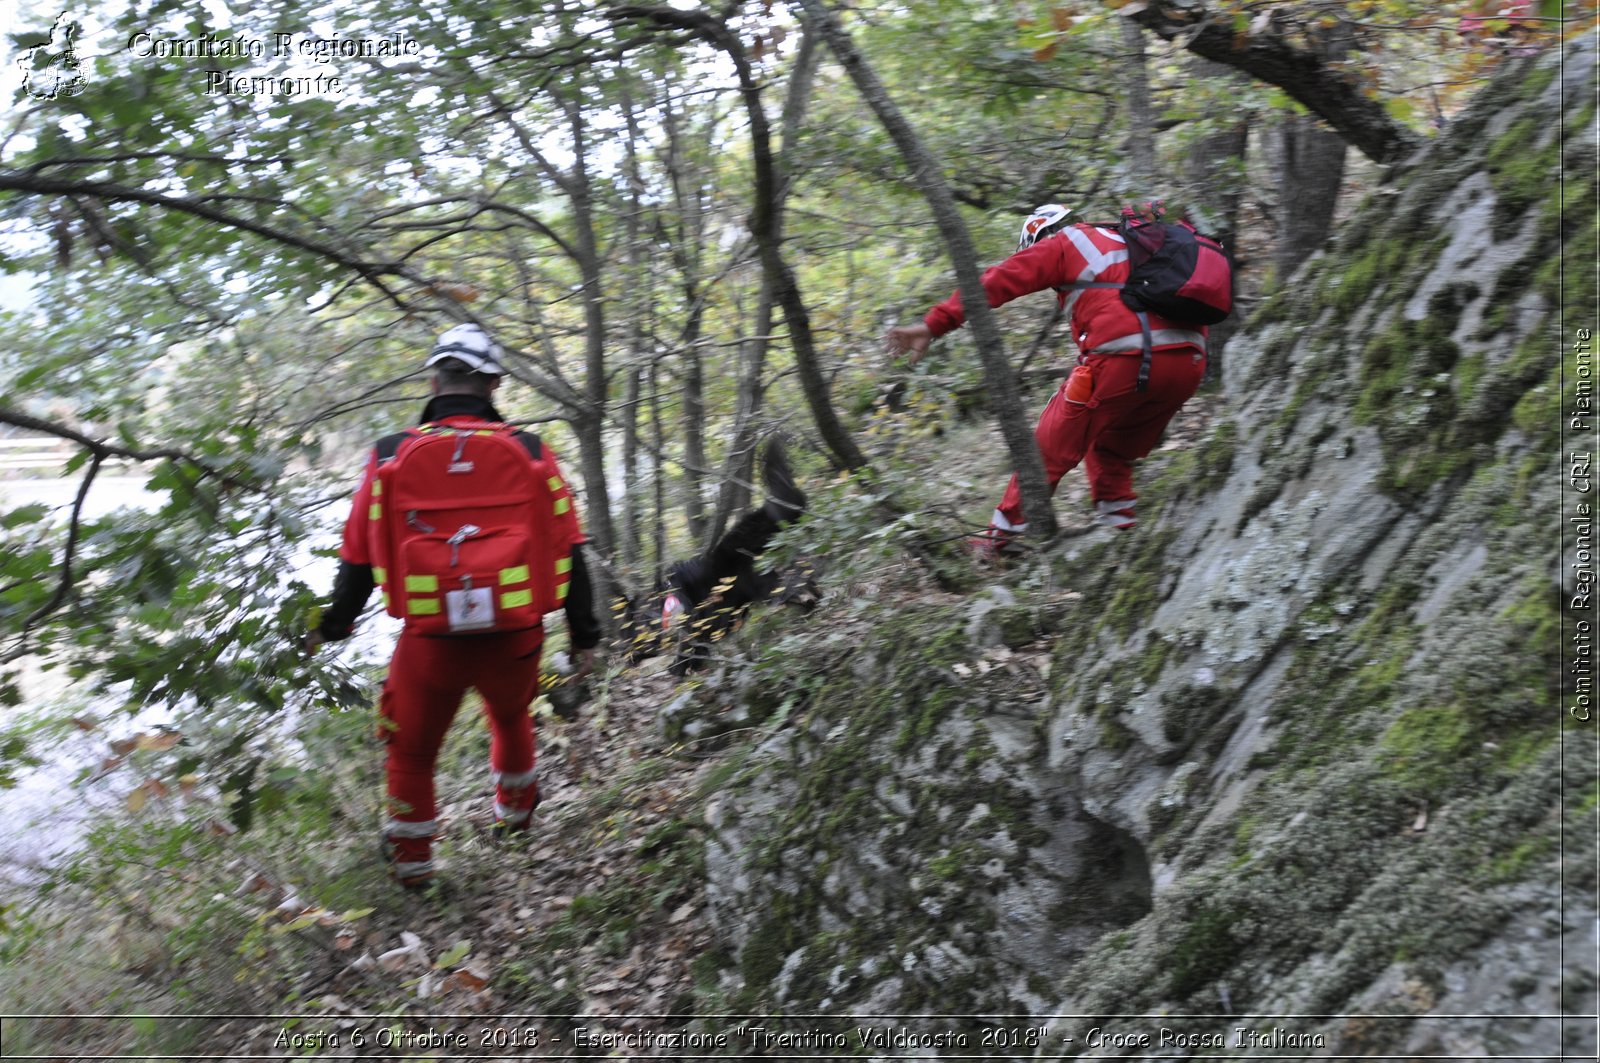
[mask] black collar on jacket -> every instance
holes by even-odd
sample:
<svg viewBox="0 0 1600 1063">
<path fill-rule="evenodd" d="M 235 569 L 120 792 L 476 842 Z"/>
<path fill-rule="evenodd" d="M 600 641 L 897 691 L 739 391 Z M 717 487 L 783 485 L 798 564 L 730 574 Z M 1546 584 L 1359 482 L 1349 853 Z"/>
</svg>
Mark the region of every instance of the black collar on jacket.
<svg viewBox="0 0 1600 1063">
<path fill-rule="evenodd" d="M 489 399 L 472 394 L 452 393 L 436 395 L 425 405 L 419 423 L 428 423 L 455 416 L 468 416 L 491 422 L 504 422 L 503 418 Z"/>
</svg>

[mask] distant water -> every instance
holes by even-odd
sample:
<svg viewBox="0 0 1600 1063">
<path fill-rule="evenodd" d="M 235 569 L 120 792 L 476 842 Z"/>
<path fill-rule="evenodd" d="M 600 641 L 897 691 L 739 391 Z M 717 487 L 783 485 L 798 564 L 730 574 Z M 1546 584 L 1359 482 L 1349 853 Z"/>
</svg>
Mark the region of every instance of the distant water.
<svg viewBox="0 0 1600 1063">
<path fill-rule="evenodd" d="M 108 705 L 96 705 L 84 694 L 75 690 L 65 672 L 44 670 L 33 660 L 21 674 L 24 714 L 81 717 L 86 720 L 111 719 L 92 730 L 73 729 L 60 739 L 29 745 L 35 753 L 44 753 L 44 763 L 22 774 L 16 787 L 0 790 L 0 821 L 8 828 L 0 834 L 0 888 L 37 877 L 39 869 L 76 850 L 94 816 L 119 811 L 129 791 L 143 780 L 115 774 L 89 786 L 76 783 L 85 768 L 98 768 L 111 754 L 112 741 L 129 738 L 171 721 L 166 710 L 152 710 L 135 717 L 107 713 Z M 161 504 L 165 496 L 146 490 L 143 476 L 97 476 L 84 503 L 84 519 L 96 519 L 120 509 L 149 509 Z M 42 504 L 57 508 L 64 523 L 80 485 L 80 477 L 0 480 L 0 513 L 23 505 Z M 338 652 L 367 659 L 386 655 L 392 626 L 387 617 L 379 619 Z M 319 589 L 331 588 L 336 565 L 331 559 L 312 557 L 308 552 L 297 562 L 295 575 Z M 331 545 L 337 532 L 331 526 L 315 545 Z M 0 732 L 10 731 L 17 719 L 0 717 Z M 342 512 L 328 518 L 343 520 Z"/>
</svg>

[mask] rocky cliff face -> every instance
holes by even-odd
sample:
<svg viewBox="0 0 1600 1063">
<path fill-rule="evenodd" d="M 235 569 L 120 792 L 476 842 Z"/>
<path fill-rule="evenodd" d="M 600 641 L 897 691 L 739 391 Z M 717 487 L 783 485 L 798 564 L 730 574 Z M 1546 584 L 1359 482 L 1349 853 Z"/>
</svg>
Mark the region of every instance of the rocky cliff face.
<svg viewBox="0 0 1600 1063">
<path fill-rule="evenodd" d="M 730 940 L 722 988 L 739 1008 L 798 1015 L 960 1014 L 975 1053 L 988 1026 L 1033 1029 L 1010 1054 L 1144 1050 L 1302 1053 L 1494 1055 L 1594 1051 L 1594 1026 L 1551 1017 L 1594 1005 L 1594 733 L 1566 717 L 1561 704 L 1559 496 L 1564 479 L 1561 306 L 1586 306 L 1595 289 L 1595 51 L 1581 44 L 1508 73 L 1421 156 L 1398 168 L 1344 229 L 1230 343 L 1219 416 L 1205 444 L 1151 463 L 1141 486 L 1154 518 L 1128 537 L 1073 540 L 977 599 L 865 614 L 780 678 L 760 681 L 744 695 L 752 708 L 797 720 L 731 766 L 710 810 L 709 870 L 716 918 Z M 1092 1027 L 1134 1039 L 1088 1041 Z"/>
</svg>

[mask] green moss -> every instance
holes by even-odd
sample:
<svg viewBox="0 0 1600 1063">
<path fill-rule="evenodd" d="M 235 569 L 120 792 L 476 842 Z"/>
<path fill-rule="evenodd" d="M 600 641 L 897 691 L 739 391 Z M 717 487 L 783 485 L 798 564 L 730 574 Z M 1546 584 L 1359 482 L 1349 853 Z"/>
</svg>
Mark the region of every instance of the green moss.
<svg viewBox="0 0 1600 1063">
<path fill-rule="evenodd" d="M 1515 882 L 1527 877 L 1536 865 L 1545 863 L 1556 850 L 1555 838 L 1547 835 L 1522 839 L 1507 852 L 1491 860 L 1484 868 L 1483 877 L 1488 884 Z"/>
<path fill-rule="evenodd" d="M 1172 645 L 1163 637 L 1154 631 L 1146 633 L 1145 648 L 1136 667 L 1140 682 L 1149 685 L 1159 679 L 1172 650 Z"/>
<path fill-rule="evenodd" d="M 1183 998 L 1203 988 L 1227 972 L 1243 951 L 1243 945 L 1234 931 L 1240 920 L 1240 914 L 1202 907 L 1187 923 L 1183 936 L 1172 948 L 1167 958 L 1170 973 L 1169 990 L 1174 997 Z"/>
<path fill-rule="evenodd" d="M 1534 100 L 1554 83 L 1557 72 L 1555 65 L 1545 64 L 1533 69 L 1520 79 L 1515 90 L 1521 100 Z"/>
<path fill-rule="evenodd" d="M 1381 741 L 1379 763 L 1389 775 L 1408 789 L 1425 793 L 1437 793 L 1448 790 L 1459 781 L 1465 767 L 1464 762 L 1479 742 L 1473 721 L 1468 713 L 1455 706 L 1430 706 L 1405 711 L 1386 731 Z"/>
<path fill-rule="evenodd" d="M 1148 537 L 1139 552 L 1118 574 L 1117 588 L 1104 613 L 1104 624 L 1123 637 L 1127 637 L 1144 624 L 1163 598 L 1162 582 L 1167 572 L 1169 550 L 1177 532 L 1170 523 L 1156 531 L 1143 533 Z"/>
<path fill-rule="evenodd" d="M 1462 357 L 1458 363 L 1453 374 L 1453 379 L 1458 405 L 1465 406 L 1473 396 L 1476 388 L 1486 372 L 1486 357 L 1480 352 L 1475 351 Z"/>
<path fill-rule="evenodd" d="M 1549 121 L 1544 115 L 1535 113 L 1521 117 L 1491 145 L 1486 162 L 1486 168 L 1497 195 L 1491 231 L 1495 239 L 1504 240 L 1513 235 L 1530 208 L 1546 196 L 1559 178 L 1559 140 L 1553 137 Z"/>
</svg>

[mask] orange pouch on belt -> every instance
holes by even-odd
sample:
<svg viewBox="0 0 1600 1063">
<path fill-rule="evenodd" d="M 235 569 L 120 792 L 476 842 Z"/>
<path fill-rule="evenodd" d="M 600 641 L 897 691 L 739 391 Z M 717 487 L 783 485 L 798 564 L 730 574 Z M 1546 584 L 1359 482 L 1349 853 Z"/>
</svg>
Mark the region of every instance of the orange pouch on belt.
<svg viewBox="0 0 1600 1063">
<path fill-rule="evenodd" d="M 1090 366 L 1086 364 L 1080 364 L 1074 368 L 1067 380 L 1064 391 L 1064 396 L 1067 401 L 1079 404 L 1087 404 L 1091 399 L 1093 392 L 1093 375 Z"/>
</svg>

